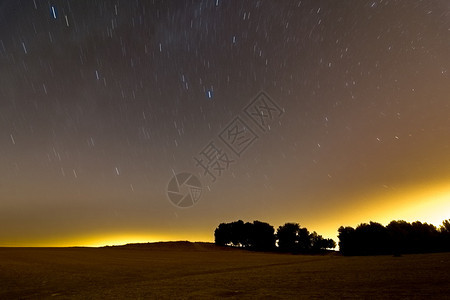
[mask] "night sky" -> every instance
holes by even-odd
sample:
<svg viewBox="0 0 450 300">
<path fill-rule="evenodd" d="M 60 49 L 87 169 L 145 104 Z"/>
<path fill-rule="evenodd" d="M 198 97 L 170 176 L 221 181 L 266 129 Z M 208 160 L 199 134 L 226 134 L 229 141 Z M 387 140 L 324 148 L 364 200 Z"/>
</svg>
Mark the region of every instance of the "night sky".
<svg viewBox="0 0 450 300">
<path fill-rule="evenodd" d="M 393 219 L 420 220 L 438 225 L 450 216 L 450 6 L 449 0 L 421 1 L 356 0 L 348 1 L 261 1 L 211 0 L 206 1 L 2 0 L 0 4 L 0 246 L 93 245 L 164 240 L 212 241 L 215 227 L 221 222 L 262 220 L 276 227 L 287 222 L 296 222 L 327 237 L 335 238 L 339 225 L 355 225 L 372 220 L 386 223 Z M 192 203 L 181 208 L 171 202 L 168 192 L 172 176 L 185 173 L 201 182 L 201 195 Z M 206 171 L 208 147 L 218 152 L 209 157 L 222 165 L 222 170 L 207 164 L 214 177 Z M 244 133 L 233 138 L 235 149 L 226 142 L 233 129 L 242 129 Z M 271 109 L 262 110 L 260 119 L 252 108 L 262 108 L 265 102 Z M 179 193 L 190 193 L 188 186 L 181 186 Z"/>
</svg>

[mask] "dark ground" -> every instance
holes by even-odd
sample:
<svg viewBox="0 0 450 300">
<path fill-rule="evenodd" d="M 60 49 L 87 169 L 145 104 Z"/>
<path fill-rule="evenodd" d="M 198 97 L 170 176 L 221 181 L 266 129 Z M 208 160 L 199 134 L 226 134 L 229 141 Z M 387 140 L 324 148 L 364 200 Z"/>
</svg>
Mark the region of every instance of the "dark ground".
<svg viewBox="0 0 450 300">
<path fill-rule="evenodd" d="M 101 248 L 0 248 L 0 299 L 68 298 L 87 299 L 109 298 L 120 299 L 126 298 L 143 299 L 204 299 L 219 298 L 242 299 L 360 298 L 444 299 L 450 297 L 450 253 L 407 255 L 400 257 L 386 256 L 348 257 L 332 254 L 314 256 L 248 252 L 242 250 L 217 247 L 211 244 L 199 243 L 176 242 Z"/>
</svg>

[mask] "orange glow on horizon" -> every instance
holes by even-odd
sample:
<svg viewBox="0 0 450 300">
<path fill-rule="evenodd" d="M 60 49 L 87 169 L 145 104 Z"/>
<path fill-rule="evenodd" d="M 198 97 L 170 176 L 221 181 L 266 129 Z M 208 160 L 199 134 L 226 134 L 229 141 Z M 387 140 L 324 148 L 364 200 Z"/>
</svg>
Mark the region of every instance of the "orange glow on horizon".
<svg viewBox="0 0 450 300">
<path fill-rule="evenodd" d="M 350 226 L 355 227 L 362 223 L 367 223 L 371 221 L 380 223 L 386 226 L 391 220 L 403 220 L 409 222 L 420 221 L 424 223 L 433 224 L 438 228 L 444 220 L 450 219 L 450 184 L 447 180 L 445 183 L 426 183 L 414 186 L 413 188 L 406 186 L 375 193 L 367 197 L 362 197 L 366 204 L 360 202 L 341 208 L 338 212 L 334 211 L 316 222 L 311 222 L 311 229 L 316 231 L 326 237 L 332 238 L 338 243 L 337 231 L 340 226 Z"/>
<path fill-rule="evenodd" d="M 327 214 L 322 213 L 320 219 L 313 216 L 310 220 L 305 219 L 299 224 L 306 227 L 311 231 L 315 231 L 326 238 L 331 238 L 338 242 L 337 231 L 340 226 L 350 226 L 355 227 L 361 223 L 376 222 L 386 225 L 393 220 L 403 220 L 408 222 L 419 221 L 428 223 L 439 227 L 443 221 L 450 218 L 450 183 L 446 182 L 441 183 L 426 183 L 419 185 L 390 188 L 363 196 L 356 197 L 346 205 L 334 208 Z M 86 235 L 73 235 L 62 238 L 21 240 L 11 241 L 0 246 L 7 247 L 67 247 L 78 246 L 97 247 L 109 245 L 122 245 L 132 243 L 140 243 L 174 241 L 191 241 L 214 242 L 214 232 L 210 229 L 196 232 L 170 233 L 161 232 L 155 233 L 136 231 L 130 229 L 126 231 L 97 232 Z M 293 222 L 282 218 L 281 224 L 268 216 L 267 221 L 274 226 L 275 230 L 286 222 Z M 361 201 L 356 202 L 357 198 Z"/>
<path fill-rule="evenodd" d="M 196 234 L 188 235 L 184 234 L 179 236 L 171 235 L 156 234 L 132 232 L 112 233 L 98 233 L 87 236 L 75 236 L 54 240 L 40 240 L 18 241 L 5 245 L 0 245 L 0 247 L 97 247 L 122 245 L 136 243 L 150 243 L 159 242 L 178 241 L 207 242 L 212 242 L 212 238 L 209 238 L 205 235 Z"/>
<path fill-rule="evenodd" d="M 426 183 L 419 185 L 415 184 L 413 188 L 405 186 L 394 189 L 388 189 L 381 193 L 374 193 L 365 200 L 367 204 L 361 203 L 348 207 L 344 207 L 341 211 L 328 214 L 316 222 L 303 225 L 307 227 L 310 231 L 315 231 L 327 238 L 331 238 L 338 242 L 337 235 L 337 231 L 340 226 L 350 226 L 355 227 L 361 223 L 367 223 L 370 221 L 378 222 L 386 226 L 391 220 L 403 220 L 409 222 L 419 221 L 432 224 L 439 228 L 443 221 L 450 218 L 450 183 L 446 182 L 442 183 Z M 143 243 L 150 242 L 183 240 L 196 241 L 213 242 L 213 232 L 199 232 L 197 233 L 186 233 L 182 235 L 156 235 L 128 233 L 116 235 L 105 235 L 93 236 L 85 240 L 84 245 L 89 246 L 118 245 L 129 243 Z M 276 230 L 280 224 L 272 224 Z"/>
</svg>

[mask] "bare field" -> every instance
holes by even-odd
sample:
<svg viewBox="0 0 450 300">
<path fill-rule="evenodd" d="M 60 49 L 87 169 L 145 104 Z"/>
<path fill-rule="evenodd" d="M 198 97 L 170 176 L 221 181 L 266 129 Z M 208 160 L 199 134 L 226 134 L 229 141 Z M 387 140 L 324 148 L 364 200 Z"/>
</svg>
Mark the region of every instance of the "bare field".
<svg viewBox="0 0 450 300">
<path fill-rule="evenodd" d="M 260 253 L 217 247 L 212 244 L 175 242 L 123 247 L 97 248 L 0 248 L 0 299 L 68 298 L 85 299 L 114 298 L 153 299 L 204 299 L 219 298 L 242 299 L 362 298 L 442 299 L 450 297 L 450 253 L 410 255 L 401 256 L 344 257 L 337 255 L 321 255 L 316 256 Z"/>
</svg>

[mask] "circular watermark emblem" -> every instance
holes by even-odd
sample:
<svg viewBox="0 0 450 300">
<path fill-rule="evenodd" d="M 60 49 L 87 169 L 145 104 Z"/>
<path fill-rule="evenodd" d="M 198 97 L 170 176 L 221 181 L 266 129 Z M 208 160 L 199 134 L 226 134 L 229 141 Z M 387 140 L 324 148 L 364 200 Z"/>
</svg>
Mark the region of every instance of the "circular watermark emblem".
<svg viewBox="0 0 450 300">
<path fill-rule="evenodd" d="M 197 203 L 201 196 L 202 192 L 202 186 L 200 180 L 194 175 L 190 173 L 185 172 L 179 173 L 173 176 L 169 182 L 167 188 L 167 195 L 171 203 L 175 206 L 179 208 L 187 208 L 191 207 Z"/>
</svg>

